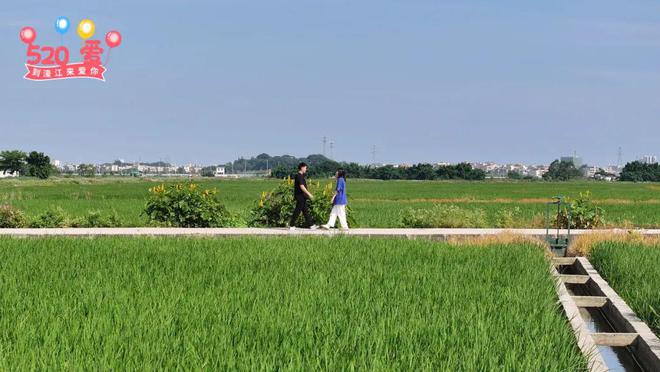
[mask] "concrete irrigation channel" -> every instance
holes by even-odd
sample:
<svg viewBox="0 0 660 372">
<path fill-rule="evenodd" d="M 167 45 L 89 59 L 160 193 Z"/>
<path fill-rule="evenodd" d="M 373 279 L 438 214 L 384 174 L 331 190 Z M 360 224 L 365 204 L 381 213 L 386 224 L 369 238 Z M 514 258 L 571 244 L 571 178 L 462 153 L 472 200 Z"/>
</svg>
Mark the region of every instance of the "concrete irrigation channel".
<svg viewBox="0 0 660 372">
<path fill-rule="evenodd" d="M 578 345 L 589 361 L 589 370 L 598 372 L 614 370 L 637 371 L 660 371 L 660 340 L 604 280 L 585 257 L 553 257 L 552 275 L 556 278 L 559 300 L 576 336 Z M 0 236 L 33 237 L 65 236 L 78 237 L 115 236 L 190 236 L 227 238 L 246 236 L 259 237 L 280 236 L 329 236 L 386 237 L 412 239 L 455 240 L 495 236 L 505 233 L 544 240 L 546 229 L 356 229 L 346 231 L 294 230 L 271 228 L 57 228 L 53 229 L 0 229 Z M 571 236 L 599 233 L 625 234 L 631 230 L 614 229 L 610 230 L 571 230 Z M 660 237 L 660 230 L 634 230 L 636 234 Z"/>
<path fill-rule="evenodd" d="M 591 371 L 623 370 L 628 371 L 660 371 L 660 341 L 646 324 L 637 317 L 633 311 L 619 296 L 600 275 L 585 257 L 555 257 L 553 261 L 555 268 L 552 273 L 558 280 L 558 292 L 561 303 L 575 333 L 580 348 L 589 359 Z"/>
</svg>

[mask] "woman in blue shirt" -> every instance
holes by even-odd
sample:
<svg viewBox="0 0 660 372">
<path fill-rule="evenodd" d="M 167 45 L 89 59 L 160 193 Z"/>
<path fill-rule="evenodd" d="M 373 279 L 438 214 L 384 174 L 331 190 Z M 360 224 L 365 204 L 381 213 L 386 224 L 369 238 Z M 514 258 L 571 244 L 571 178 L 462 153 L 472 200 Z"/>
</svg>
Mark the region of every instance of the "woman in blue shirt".
<svg viewBox="0 0 660 372">
<path fill-rule="evenodd" d="M 328 229 L 335 227 L 337 216 L 339 219 L 342 230 L 348 230 L 348 226 L 346 216 L 346 207 L 347 203 L 346 188 L 346 171 L 340 168 L 336 173 L 336 189 L 332 199 L 333 206 L 328 223 L 321 228 Z"/>
</svg>

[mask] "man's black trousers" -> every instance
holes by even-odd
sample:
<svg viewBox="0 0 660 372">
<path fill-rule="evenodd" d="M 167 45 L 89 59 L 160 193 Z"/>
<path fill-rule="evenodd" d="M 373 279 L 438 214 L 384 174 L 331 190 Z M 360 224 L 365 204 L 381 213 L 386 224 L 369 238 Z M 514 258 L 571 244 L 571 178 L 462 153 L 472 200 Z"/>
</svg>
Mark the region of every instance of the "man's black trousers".
<svg viewBox="0 0 660 372">
<path fill-rule="evenodd" d="M 305 226 L 308 227 L 312 226 L 314 223 L 307 204 L 307 199 L 303 196 L 295 196 L 296 206 L 291 219 L 289 226 L 294 226 L 301 212 L 303 213 L 305 220 Z"/>
</svg>

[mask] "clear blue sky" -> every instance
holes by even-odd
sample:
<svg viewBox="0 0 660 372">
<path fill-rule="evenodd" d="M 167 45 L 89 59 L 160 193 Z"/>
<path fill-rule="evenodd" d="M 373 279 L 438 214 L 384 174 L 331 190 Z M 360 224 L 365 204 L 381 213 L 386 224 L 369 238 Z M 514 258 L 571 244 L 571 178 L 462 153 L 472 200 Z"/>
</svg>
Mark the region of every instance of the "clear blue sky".
<svg viewBox="0 0 660 372">
<path fill-rule="evenodd" d="M 625 161 L 647 153 L 660 155 L 660 5 L 657 1 L 565 0 L 541 1 L 310 0 L 226 1 L 60 0 L 56 1 L 6 0 L 0 9 L 0 148 L 38 149 L 65 161 L 162 160 L 184 163 L 218 163 L 259 153 L 303 155 L 321 152 L 323 135 L 335 140 L 336 159 L 369 162 L 372 145 L 376 145 L 378 162 L 481 161 L 547 163 L 562 154 L 580 153 L 588 163 L 616 163 L 618 146 L 622 146 Z M 123 34 L 123 44 L 112 52 L 106 83 L 88 80 L 32 82 L 23 79 L 26 46 L 17 37 L 21 26 L 32 25 L 38 32 L 37 44 L 58 44 L 59 38 L 52 27 L 57 16 L 67 15 L 75 25 L 84 17 L 96 21 L 98 39 L 113 28 Z M 80 40 L 72 28 L 64 39 L 76 58 Z"/>
</svg>

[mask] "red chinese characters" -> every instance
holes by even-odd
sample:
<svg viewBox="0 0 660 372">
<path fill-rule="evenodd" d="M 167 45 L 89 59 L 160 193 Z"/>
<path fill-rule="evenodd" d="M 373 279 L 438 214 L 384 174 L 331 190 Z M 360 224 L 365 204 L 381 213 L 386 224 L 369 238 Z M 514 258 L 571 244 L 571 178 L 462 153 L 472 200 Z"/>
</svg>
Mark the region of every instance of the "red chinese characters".
<svg viewBox="0 0 660 372">
<path fill-rule="evenodd" d="M 84 62 L 85 64 L 97 66 L 101 64 L 101 54 L 103 53 L 104 49 L 100 47 L 100 40 L 86 40 L 85 45 L 80 51 L 84 58 Z"/>
<path fill-rule="evenodd" d="M 38 81 L 64 79 L 75 78 L 90 78 L 105 81 L 104 74 L 106 70 L 104 66 L 100 65 L 95 66 L 82 63 L 74 63 L 63 66 L 49 67 L 32 65 L 26 64 L 27 72 L 24 78 L 30 80 Z"/>
</svg>

